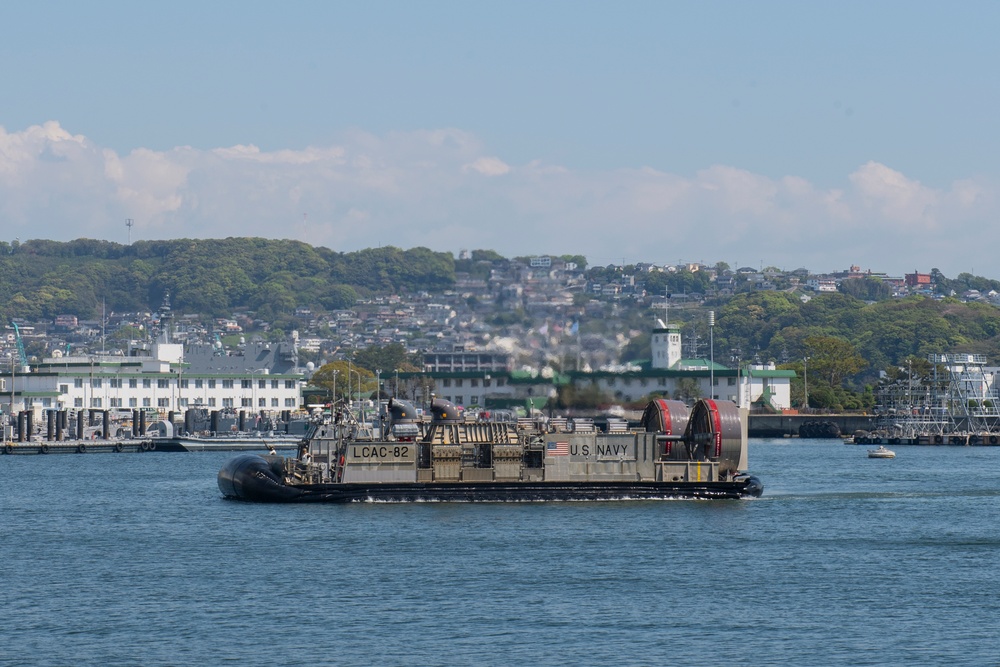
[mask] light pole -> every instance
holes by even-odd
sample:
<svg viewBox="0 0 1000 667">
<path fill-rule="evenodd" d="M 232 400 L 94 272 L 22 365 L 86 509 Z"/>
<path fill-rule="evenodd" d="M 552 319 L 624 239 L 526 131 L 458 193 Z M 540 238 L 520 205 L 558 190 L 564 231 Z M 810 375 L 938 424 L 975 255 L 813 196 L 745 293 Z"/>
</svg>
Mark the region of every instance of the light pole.
<svg viewBox="0 0 1000 667">
<path fill-rule="evenodd" d="M 491 380 L 491 374 L 485 374 L 484 378 L 483 391 L 483 410 L 486 411 L 487 409 L 487 397 L 489 384 Z"/>
<path fill-rule="evenodd" d="M 804 368 L 803 374 L 804 388 L 804 410 L 808 411 L 809 407 L 808 400 L 808 387 L 807 370 L 807 366 L 808 356 L 803 358 Z"/>
<path fill-rule="evenodd" d="M 10 414 L 13 415 L 14 413 L 14 401 L 15 379 L 15 361 L 14 356 L 15 355 L 11 354 L 11 382 L 10 405 Z"/>
<path fill-rule="evenodd" d="M 714 336 L 715 314 L 713 309 L 708 312 L 708 323 L 710 331 L 710 398 L 715 399 L 714 380 Z"/>
<path fill-rule="evenodd" d="M 351 395 L 351 373 L 358 375 L 358 389 L 359 403 L 361 399 L 361 375 L 359 371 L 355 371 L 349 368 L 349 374 L 347 386 L 348 386 L 348 396 L 349 400 L 348 405 L 350 407 L 352 403 L 350 393 Z"/>
<path fill-rule="evenodd" d="M 351 375 L 353 371 L 353 366 L 351 361 L 349 359 L 348 377 L 347 384 L 347 388 L 348 408 L 351 409 Z"/>
<path fill-rule="evenodd" d="M 743 402 L 744 398 L 743 393 L 743 388 L 741 368 L 741 350 L 735 348 L 732 353 L 731 361 L 735 361 L 737 368 L 737 384 L 738 396 L 737 407 L 743 407 Z"/>
<path fill-rule="evenodd" d="M 376 369 L 376 406 L 380 405 L 381 401 L 381 384 L 380 379 L 381 369 Z"/>
</svg>

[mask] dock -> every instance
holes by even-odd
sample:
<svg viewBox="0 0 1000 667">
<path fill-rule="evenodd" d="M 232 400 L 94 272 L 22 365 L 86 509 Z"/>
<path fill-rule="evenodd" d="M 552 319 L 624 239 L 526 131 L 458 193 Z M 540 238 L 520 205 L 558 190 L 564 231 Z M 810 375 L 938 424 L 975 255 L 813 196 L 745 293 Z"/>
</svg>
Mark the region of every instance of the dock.
<svg viewBox="0 0 1000 667">
<path fill-rule="evenodd" d="M 158 449 L 158 444 L 154 439 L 145 439 L 130 439 L 108 440 L 99 439 L 85 440 L 63 440 L 53 441 L 45 440 L 9 441 L 5 442 L 0 450 L 4 455 L 35 455 L 81 453 L 136 453 L 154 451 Z"/>
</svg>

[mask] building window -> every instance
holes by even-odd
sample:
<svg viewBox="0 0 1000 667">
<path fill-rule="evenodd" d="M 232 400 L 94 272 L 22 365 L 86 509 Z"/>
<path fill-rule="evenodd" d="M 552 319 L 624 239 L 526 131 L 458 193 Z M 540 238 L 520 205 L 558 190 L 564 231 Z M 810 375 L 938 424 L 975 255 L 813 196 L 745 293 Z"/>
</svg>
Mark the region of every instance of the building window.
<svg viewBox="0 0 1000 667">
<path fill-rule="evenodd" d="M 187 379 L 181 379 L 178 384 L 179 388 L 184 389 L 190 388 L 189 387 L 189 380 Z"/>
<path fill-rule="evenodd" d="M 222 407 L 226 408 L 230 408 L 234 407 L 234 402 L 233 398 L 223 398 Z"/>
<path fill-rule="evenodd" d="M 79 397 L 75 398 L 74 399 L 74 407 L 81 408 L 83 407 L 83 398 Z"/>
<path fill-rule="evenodd" d="M 130 398 L 129 401 L 129 407 L 130 407 L 134 408 L 138 406 L 138 403 L 137 398 Z"/>
<path fill-rule="evenodd" d="M 100 378 L 92 378 L 91 381 L 91 386 L 94 388 L 101 388 L 102 386 L 102 379 Z"/>
<path fill-rule="evenodd" d="M 209 379 L 208 382 L 208 388 L 211 389 L 215 389 L 216 387 L 216 381 L 213 379 Z"/>
<path fill-rule="evenodd" d="M 201 379 L 196 379 L 195 382 L 195 388 L 199 389 L 203 388 L 203 380 Z"/>
<path fill-rule="evenodd" d="M 169 379 L 163 378 L 159 378 L 157 381 L 157 388 L 164 389 L 169 388 Z"/>
<path fill-rule="evenodd" d="M 295 406 L 295 399 L 291 398 L 288 398 L 284 399 L 284 407 L 289 408 L 294 408 Z"/>
<path fill-rule="evenodd" d="M 232 389 L 234 386 L 234 381 L 231 379 L 223 379 L 222 382 L 222 387 L 226 389 Z"/>
<path fill-rule="evenodd" d="M 151 388 L 151 380 L 148 378 L 144 378 L 142 381 L 142 387 L 145 388 Z"/>
<path fill-rule="evenodd" d="M 279 399 L 277 398 L 272 398 L 271 401 L 271 407 L 279 407 Z"/>
<path fill-rule="evenodd" d="M 267 406 L 267 399 L 262 397 L 258 399 L 258 407 L 259 407 L 263 408 Z"/>
<path fill-rule="evenodd" d="M 151 399 L 147 397 L 142 399 L 142 403 L 143 407 L 151 407 Z"/>
<path fill-rule="evenodd" d="M 445 387 L 450 387 L 451 385 L 451 380 L 448 378 L 446 378 L 442 380 L 442 386 Z"/>
<path fill-rule="evenodd" d="M 114 408 L 118 408 L 122 407 L 122 398 L 110 398 L 109 403 L 110 407 Z"/>
<path fill-rule="evenodd" d="M 271 380 L 271 388 L 274 389 L 278 389 L 279 387 L 279 381 L 277 380 Z"/>
<path fill-rule="evenodd" d="M 241 381 L 241 388 L 248 389 L 252 388 L 252 380 L 248 379 L 244 379 L 242 380 Z"/>
<path fill-rule="evenodd" d="M 60 384 L 59 387 L 60 394 L 64 394 L 68 393 L 69 388 L 68 384 Z"/>
<path fill-rule="evenodd" d="M 478 382 L 480 381 L 476 378 L 474 378 L 470 380 L 470 386 L 473 387 L 478 387 Z"/>
<path fill-rule="evenodd" d="M 213 396 L 208 399 L 208 406 L 211 407 L 215 407 L 216 405 L 216 400 Z"/>
<path fill-rule="evenodd" d="M 128 384 L 129 388 L 137 388 L 137 379 L 133 378 L 130 378 Z"/>
<path fill-rule="evenodd" d="M 457 395 L 456 397 L 455 395 L 455 403 L 460 406 L 463 402 L 463 398 L 461 395 Z"/>
<path fill-rule="evenodd" d="M 285 380 L 285 389 L 295 389 L 295 380 Z"/>
<path fill-rule="evenodd" d="M 83 386 L 83 378 L 75 378 L 74 381 L 74 387 L 77 388 L 82 388 Z"/>
<path fill-rule="evenodd" d="M 734 386 L 736 383 L 736 378 L 729 377 L 727 382 L 728 386 Z"/>
<path fill-rule="evenodd" d="M 166 408 L 169 407 L 169 399 L 167 398 L 159 398 L 158 400 L 157 398 L 157 403 L 158 407 L 162 408 Z"/>
<path fill-rule="evenodd" d="M 242 398 L 241 401 L 241 407 L 252 407 L 252 399 L 248 398 Z"/>
<path fill-rule="evenodd" d="M 189 404 L 189 402 L 187 398 L 179 398 L 178 401 L 178 406 L 181 408 L 187 408 Z"/>
<path fill-rule="evenodd" d="M 122 382 L 120 378 L 111 378 L 109 381 L 109 386 L 112 388 L 122 388 Z"/>
<path fill-rule="evenodd" d="M 91 399 L 91 403 L 90 407 L 93 408 L 101 408 L 102 406 L 102 399 L 98 397 L 95 397 Z"/>
<path fill-rule="evenodd" d="M 267 387 L 267 381 L 262 379 L 258 381 L 258 388 L 261 389 L 266 389 Z"/>
</svg>

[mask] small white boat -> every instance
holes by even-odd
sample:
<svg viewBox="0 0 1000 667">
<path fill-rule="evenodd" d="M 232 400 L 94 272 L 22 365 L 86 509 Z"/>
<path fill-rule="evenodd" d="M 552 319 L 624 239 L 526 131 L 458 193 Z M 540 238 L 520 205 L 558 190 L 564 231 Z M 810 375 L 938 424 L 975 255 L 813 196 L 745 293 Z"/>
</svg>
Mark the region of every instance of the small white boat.
<svg viewBox="0 0 1000 667">
<path fill-rule="evenodd" d="M 890 459 L 895 457 L 895 452 L 886 448 L 887 447 L 881 445 L 876 449 L 872 449 L 868 450 L 868 458 L 875 458 Z"/>
</svg>

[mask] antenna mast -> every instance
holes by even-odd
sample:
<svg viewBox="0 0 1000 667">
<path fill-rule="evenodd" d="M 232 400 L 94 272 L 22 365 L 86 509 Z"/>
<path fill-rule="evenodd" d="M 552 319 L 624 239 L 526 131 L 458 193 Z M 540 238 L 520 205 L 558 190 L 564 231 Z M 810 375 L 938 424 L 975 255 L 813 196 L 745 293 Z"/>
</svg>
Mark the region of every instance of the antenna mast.
<svg viewBox="0 0 1000 667">
<path fill-rule="evenodd" d="M 128 245 L 131 245 L 131 229 L 134 224 L 134 220 L 131 218 L 126 218 L 125 224 L 128 230 Z"/>
</svg>

